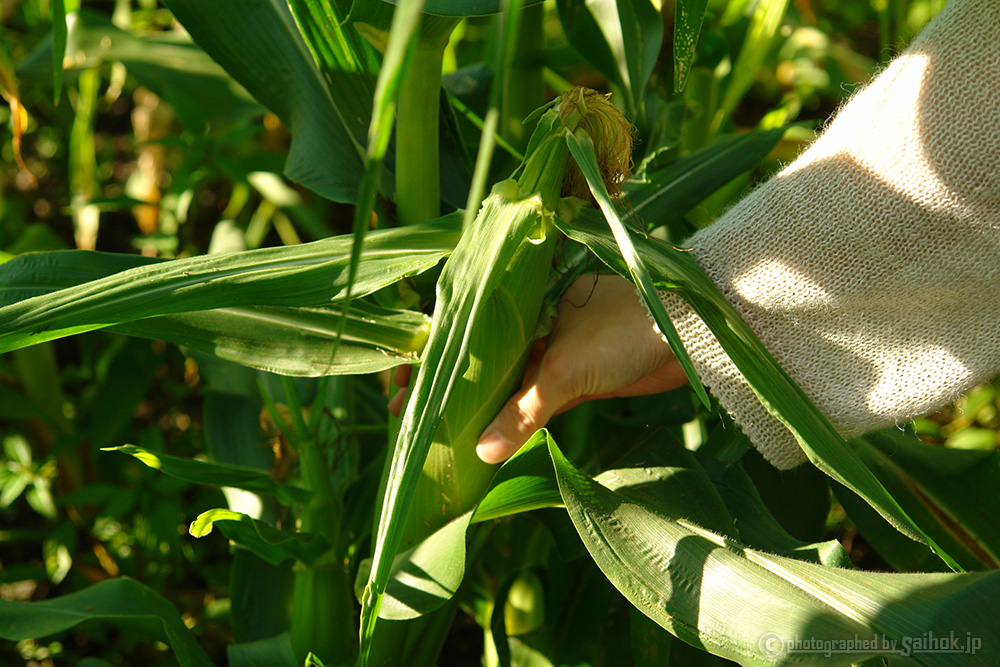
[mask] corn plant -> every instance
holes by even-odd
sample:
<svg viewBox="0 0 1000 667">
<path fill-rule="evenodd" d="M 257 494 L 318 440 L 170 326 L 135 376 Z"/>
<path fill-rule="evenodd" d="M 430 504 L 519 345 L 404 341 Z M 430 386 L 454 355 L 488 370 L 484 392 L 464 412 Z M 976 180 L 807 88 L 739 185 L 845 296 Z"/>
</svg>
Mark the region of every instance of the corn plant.
<svg viewBox="0 0 1000 667">
<path fill-rule="evenodd" d="M 165 4 L 197 44 L 185 46 L 245 109 L 269 109 L 290 132 L 283 175 L 317 197 L 350 206 L 349 232 L 308 243 L 166 260 L 79 250 L 18 255 L 0 265 L 0 353 L 20 354 L 36 345 L 99 329 L 181 345 L 229 397 L 206 400 L 206 420 L 219 425 L 261 410 L 295 463 L 278 476 L 248 458 L 254 438 L 221 426 L 213 430 L 211 460 L 193 460 L 125 442 L 106 447 L 180 480 L 229 489 L 228 504 L 190 518 L 191 536 L 224 535 L 233 544 L 231 665 L 434 665 L 459 613 L 473 615 L 483 636 L 482 664 L 707 664 L 710 654 L 745 665 L 810 664 L 818 651 L 831 663 L 993 664 L 1000 653 L 989 631 L 998 608 L 1000 533 L 995 517 L 996 453 L 930 449 L 894 431 L 845 442 L 772 357 L 693 259 L 675 244 L 694 226 L 686 214 L 701 203 L 715 208 L 783 138 L 794 104 L 777 109 L 753 132 L 735 134 L 732 116 L 778 35 L 788 0 L 654 3 L 647 0 L 524 2 L 417 0 L 167 0 Z M 475 457 L 477 437 L 521 380 L 531 344 L 546 334 L 556 302 L 574 277 L 593 271 L 614 272 L 633 282 L 692 382 L 673 396 L 686 418 L 659 429 L 628 428 L 588 440 L 600 419 L 585 411 L 536 436 L 499 470 Z M 656 293 L 666 288 L 683 296 L 708 325 L 768 410 L 788 427 L 814 465 L 783 477 L 759 464 L 739 431 L 721 424 Z M 120 577 L 51 600 L 0 603 L 0 637 L 16 640 L 46 636 L 91 620 L 134 625 L 170 646 L 182 667 L 212 663 L 171 604 L 138 581 Z M 52 42 L 18 69 L 21 84 L 86 87 L 97 59 L 119 59 L 170 95 L 162 72 L 125 47 L 138 38 L 82 10 L 67 21 L 62 3 L 55 3 Z M 493 15 L 488 103 L 479 115 L 441 84 L 442 62 L 458 27 L 481 15 Z M 537 63 L 545 18 L 557 17 L 566 41 L 606 80 L 613 96 L 570 85 Z M 870 541 L 889 552 L 894 573 L 857 570 L 839 542 L 819 539 L 832 491 Z M 419 364 L 401 421 L 389 418 L 370 377 L 403 364 Z M 698 38 L 741 32 L 726 69 Z M 965 654 L 913 650 L 927 634 L 960 637 Z M 3 503 L 32 480 L 24 465 L 3 470 Z M 573 645 L 581 631 L 606 640 L 608 647 Z M 613 632 L 592 622 L 606 613 L 625 622 Z M 545 76 L 562 93 L 542 107 Z M 787 507 L 811 502 L 822 510 L 809 516 Z M 663 59 L 664 25 L 672 31 L 673 47 Z M 483 130 L 475 141 L 465 137 L 473 123 Z M 80 77 L 64 61 L 90 67 Z M 18 445 L 16 461 L 32 461 Z"/>
</svg>

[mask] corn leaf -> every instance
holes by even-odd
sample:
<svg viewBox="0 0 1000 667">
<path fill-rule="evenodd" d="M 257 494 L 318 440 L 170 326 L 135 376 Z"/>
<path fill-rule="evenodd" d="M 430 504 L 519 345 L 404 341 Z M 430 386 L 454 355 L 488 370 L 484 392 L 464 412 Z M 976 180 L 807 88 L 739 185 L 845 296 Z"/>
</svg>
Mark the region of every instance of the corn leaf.
<svg viewBox="0 0 1000 667">
<path fill-rule="evenodd" d="M 680 489 L 646 494 L 644 498 L 615 491 L 583 475 L 565 459 L 555 442 L 548 436 L 548 447 L 562 497 L 579 535 L 602 571 L 639 610 L 683 640 L 744 665 L 812 664 L 818 656 L 790 642 L 815 641 L 838 650 L 823 654 L 824 664 L 847 665 L 884 653 L 910 657 L 916 641 L 927 637 L 927 628 L 934 628 L 934 635 L 953 633 L 962 644 L 953 654 L 915 650 L 911 657 L 916 664 L 989 665 L 1000 659 L 1000 647 L 981 640 L 991 636 L 992 619 L 1000 610 L 1000 573 L 936 574 L 911 575 L 862 572 L 822 566 L 751 549 L 738 542 L 673 514 L 672 498 Z"/>
<path fill-rule="evenodd" d="M 12 641 L 42 638 L 74 627 L 86 621 L 98 620 L 138 630 L 149 636 L 167 643 L 173 650 L 180 667 L 212 667 L 213 663 L 199 645 L 173 605 L 144 585 L 128 577 L 105 581 L 66 596 L 35 602 L 14 602 L 0 599 L 0 638 Z"/>
<path fill-rule="evenodd" d="M 419 28 L 422 0 L 404 0 L 403 4 L 393 14 L 392 27 L 382 66 L 377 80 L 370 123 L 368 127 L 366 150 L 363 157 L 363 172 L 355 204 L 354 218 L 352 227 L 353 243 L 349 264 L 346 300 L 346 308 L 349 309 L 356 279 L 359 274 L 365 233 L 370 223 L 382 170 L 382 164 L 390 142 L 399 90 L 410 52 Z M 341 334 L 346 327 L 347 321 L 346 317 L 342 320 Z"/>
<path fill-rule="evenodd" d="M 231 487 L 271 495 L 283 505 L 302 504 L 308 503 L 312 495 L 308 490 L 291 485 L 281 484 L 265 471 L 239 466 L 201 461 L 164 454 L 132 445 L 114 446 L 101 451 L 117 451 L 130 455 L 143 463 L 168 475 L 188 482 L 219 487 Z"/>
<path fill-rule="evenodd" d="M 292 140 L 284 172 L 291 179 L 334 201 L 353 203 L 357 197 L 362 166 L 362 141 L 367 115 L 364 108 L 360 119 L 332 96 L 284 0 L 167 0 L 167 6 L 196 42 L 258 101 L 273 111 L 292 132 Z M 341 83 L 346 89 L 352 85 L 353 73 L 345 72 Z"/>
<path fill-rule="evenodd" d="M 453 519 L 413 547 L 397 555 L 394 560 L 379 613 L 379 618 L 390 620 L 405 620 L 417 618 L 438 609 L 455 595 L 464 578 L 466 554 L 466 537 L 472 510 Z M 364 564 L 359 570 L 359 584 L 362 588 L 368 582 Z M 369 568 L 372 561 L 366 561 Z"/>
<path fill-rule="evenodd" d="M 289 0 L 288 4 L 297 24 L 338 104 L 342 104 L 350 117 L 365 119 L 369 117 L 380 64 L 380 58 L 372 45 L 363 38 L 347 21 L 337 2 L 330 0 Z"/>
<path fill-rule="evenodd" d="M 562 506 L 562 501 L 554 475 L 548 462 L 545 432 L 538 431 L 509 459 L 499 469 L 491 482 L 489 490 L 477 505 L 472 518 L 473 523 L 491 520 L 536 509 Z"/>
<path fill-rule="evenodd" d="M 713 127 L 717 130 L 729 116 L 754 82 L 758 70 L 766 57 L 777 34 L 788 7 L 789 0 L 760 0 L 754 9 L 747 33 L 733 67 L 722 102 L 713 122 Z"/>
<path fill-rule="evenodd" d="M 786 426 L 814 464 L 833 479 L 854 490 L 898 530 L 915 540 L 929 544 L 954 569 L 962 569 L 917 526 L 834 429 L 827 419 L 777 363 L 752 331 L 689 254 L 648 236 L 631 233 L 631 239 L 659 286 L 680 291 L 706 323 L 768 411 Z M 616 242 L 600 224 L 584 215 L 576 218 L 572 225 L 556 224 L 571 238 L 587 245 L 603 262 L 625 277 L 631 276 Z"/>
<path fill-rule="evenodd" d="M 206 120 L 213 122 L 233 121 L 258 116 L 265 110 L 250 94 L 200 48 L 186 38 L 170 33 L 156 33 L 140 37 L 115 27 L 105 15 L 85 9 L 70 15 L 64 51 L 72 57 L 67 60 L 66 78 L 74 78 L 82 72 L 108 62 L 121 62 L 138 81 L 168 102 L 176 112 L 182 124 L 191 132 L 203 133 Z M 18 64 L 17 70 L 22 80 L 41 83 L 53 78 L 52 44 L 44 43 Z M 61 55 L 58 66 L 61 73 L 63 61 Z"/>
<path fill-rule="evenodd" d="M 517 42 L 523 0 L 506 0 L 506 10 L 503 16 L 493 58 L 493 78 L 490 90 L 490 99 L 489 106 L 484 118 L 481 137 L 463 221 L 463 228 L 468 228 L 473 222 L 482 202 L 498 136 L 498 129 L 502 103 L 506 93 L 504 89 Z"/>
<path fill-rule="evenodd" d="M 775 518 L 767 508 L 754 482 L 740 465 L 728 465 L 711 476 L 718 492 L 739 528 L 740 541 L 747 546 L 767 552 L 829 566 L 849 568 L 853 567 L 851 559 L 839 542 L 835 540 L 819 543 L 808 543 L 792 536 Z M 906 542 L 916 544 L 893 529 L 894 533 Z"/>
<path fill-rule="evenodd" d="M 353 238 L 338 237 L 303 245 L 147 263 L 90 280 L 104 271 L 143 261 L 77 251 L 42 253 L 18 257 L 0 266 L 0 312 L 0 353 L 60 337 L 156 316 L 211 309 L 247 306 L 317 306 L 345 299 Z M 416 228 L 371 232 L 354 286 L 354 294 L 365 294 L 431 267 L 449 252 L 457 240 L 457 214 Z M 24 298 L 25 294 L 47 290 L 55 275 L 89 278 L 76 286 Z"/>
<path fill-rule="evenodd" d="M 652 169 L 641 175 L 642 179 L 627 182 L 624 187 L 634 214 L 645 222 L 657 226 L 668 224 L 696 206 L 711 194 L 740 174 L 745 172 L 760 162 L 780 141 L 785 131 L 781 129 L 757 131 L 722 139 L 707 147 L 679 159 L 665 167 Z"/>
</svg>

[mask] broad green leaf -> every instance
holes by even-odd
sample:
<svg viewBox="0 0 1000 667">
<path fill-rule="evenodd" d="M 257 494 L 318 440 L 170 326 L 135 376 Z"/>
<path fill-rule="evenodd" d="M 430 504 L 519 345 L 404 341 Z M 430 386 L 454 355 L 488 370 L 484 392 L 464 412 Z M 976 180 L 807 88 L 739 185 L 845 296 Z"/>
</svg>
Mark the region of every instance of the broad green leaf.
<svg viewBox="0 0 1000 667">
<path fill-rule="evenodd" d="M 285 168 L 287 177 L 334 201 L 353 203 L 358 195 L 359 175 L 362 171 L 363 137 L 368 118 L 367 108 L 347 109 L 332 96 L 284 0 L 167 0 L 168 7 L 196 42 L 255 98 L 274 112 L 291 131 L 292 140 Z M 346 73 L 339 85 L 349 87 L 356 84 L 355 73 Z"/>
<path fill-rule="evenodd" d="M 804 393 L 780 367 L 749 327 L 689 254 L 651 237 L 632 233 L 631 240 L 660 286 L 679 291 L 706 323 L 767 410 L 787 427 L 813 463 L 826 474 L 856 491 L 896 528 L 915 540 L 929 543 L 953 568 L 958 566 L 920 530 Z M 573 225 L 558 225 L 568 236 L 588 246 L 606 264 L 625 277 L 629 277 L 629 269 L 622 260 L 618 244 L 603 227 L 579 216 Z"/>
<path fill-rule="evenodd" d="M 120 578 L 105 581 L 69 595 L 30 603 L 0 600 L 0 638 L 13 641 L 42 638 L 72 628 L 85 621 L 98 620 L 138 630 L 151 637 L 167 643 L 173 650 L 180 667 L 212 667 L 213 664 L 182 620 L 178 611 L 166 600 L 139 582 L 128 578 Z"/>
<path fill-rule="evenodd" d="M 189 531 L 191 535 L 197 538 L 203 537 L 211 532 L 215 526 L 221 533 L 237 544 L 248 549 L 265 561 L 277 566 L 291 558 L 310 564 L 315 562 L 330 550 L 328 542 L 321 536 L 281 531 L 265 522 L 254 519 L 244 514 L 226 509 L 214 509 L 201 513 L 190 526 Z"/>
<path fill-rule="evenodd" d="M 675 4 L 675 15 L 673 41 L 674 75 L 674 91 L 679 92 L 684 89 L 695 58 L 697 45 L 707 5 L 709 0 L 677 0 Z"/>
<path fill-rule="evenodd" d="M 294 655 L 288 633 L 283 633 L 272 637 L 251 642 L 233 644 L 227 647 L 227 656 L 230 667 L 298 667 L 299 664 Z"/>
<path fill-rule="evenodd" d="M 341 307 L 303 308 L 254 307 L 219 309 L 152 318 L 112 327 L 111 331 L 169 342 L 260 370 L 291 376 L 312 376 L 373 373 L 405 363 L 417 362 L 430 329 L 429 317 L 414 311 L 386 309 L 361 301 L 353 303 L 347 315 L 348 321 L 334 355 L 331 351 L 344 313 Z"/>
<path fill-rule="evenodd" d="M 733 519 L 710 479 L 688 450 L 666 429 L 658 428 L 643 436 L 625 457 L 595 477 L 595 481 L 610 489 L 637 501 L 658 506 L 672 516 L 681 517 L 726 536 L 736 539 L 738 535 Z"/>
<path fill-rule="evenodd" d="M 246 306 L 317 306 L 345 298 L 353 238 L 337 237 L 308 244 L 150 263 L 47 294 L 23 298 L 30 290 L 46 290 L 54 275 L 94 276 L 104 270 L 105 261 L 115 269 L 132 260 L 110 259 L 104 254 L 67 251 L 21 256 L 0 266 L 0 304 L 10 304 L 0 307 L 0 353 L 47 340 L 150 317 L 210 309 Z M 352 291 L 361 296 L 433 266 L 456 243 L 458 214 L 416 227 L 372 232 L 366 240 L 365 253 Z"/>
<path fill-rule="evenodd" d="M 312 495 L 304 489 L 295 486 L 278 483 L 270 474 L 260 470 L 232 465 L 206 462 L 163 454 L 132 445 L 105 448 L 101 451 L 118 451 L 132 456 L 148 466 L 176 478 L 193 483 L 210 485 L 220 487 L 225 486 L 272 495 L 280 502 L 285 505 L 308 503 Z"/>
<path fill-rule="evenodd" d="M 338 105 L 342 104 L 349 113 L 349 117 L 367 118 L 370 112 L 380 65 L 379 57 L 373 46 L 360 35 L 346 20 L 336 0 L 289 0 L 288 5 L 305 40 Z"/>
<path fill-rule="evenodd" d="M 776 146 L 784 134 L 784 128 L 755 132 L 724 138 L 703 149 L 681 158 L 665 167 L 651 170 L 644 174 L 642 180 L 628 181 L 624 187 L 633 211 L 640 220 L 655 226 L 668 224 L 696 206 L 711 194 L 740 174 L 752 168 Z"/>
<path fill-rule="evenodd" d="M 745 665 L 812 664 L 816 653 L 796 653 L 795 641 L 818 641 L 824 646 L 843 647 L 851 640 L 853 649 L 824 654 L 823 664 L 846 665 L 883 653 L 908 651 L 931 628 L 944 636 L 951 632 L 968 647 L 971 639 L 991 637 L 992 618 L 1000 611 L 1000 573 L 936 574 L 911 575 L 861 572 L 813 564 L 747 548 L 741 543 L 664 512 L 661 508 L 616 492 L 583 475 L 565 459 L 551 437 L 548 446 L 566 508 L 589 552 L 603 572 L 640 611 L 685 641 Z M 991 664 L 1000 658 L 1000 648 L 984 640 L 974 653 L 943 654 L 916 650 L 911 657 L 919 664 Z"/>
<path fill-rule="evenodd" d="M 671 348 L 703 405 L 709 406 L 710 401 L 689 357 L 658 296 L 643 260 L 637 252 L 605 187 L 591 139 L 584 132 L 567 135 L 569 149 L 582 172 L 611 229 L 620 254 L 627 268 L 627 277 L 637 286 L 659 329 L 666 337 Z"/>
</svg>

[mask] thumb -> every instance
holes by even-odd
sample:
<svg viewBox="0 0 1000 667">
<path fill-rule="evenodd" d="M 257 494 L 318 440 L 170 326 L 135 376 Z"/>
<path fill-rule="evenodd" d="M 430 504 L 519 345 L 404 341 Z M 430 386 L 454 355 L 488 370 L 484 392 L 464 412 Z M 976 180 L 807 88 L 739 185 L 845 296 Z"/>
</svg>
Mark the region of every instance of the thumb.
<svg viewBox="0 0 1000 667">
<path fill-rule="evenodd" d="M 520 390 L 511 397 L 480 437 L 476 455 L 486 463 L 499 463 L 510 457 L 539 429 L 545 426 L 549 419 L 571 398 L 561 391 L 558 386 L 544 381 L 544 376 L 536 372 L 533 378 Z"/>
</svg>

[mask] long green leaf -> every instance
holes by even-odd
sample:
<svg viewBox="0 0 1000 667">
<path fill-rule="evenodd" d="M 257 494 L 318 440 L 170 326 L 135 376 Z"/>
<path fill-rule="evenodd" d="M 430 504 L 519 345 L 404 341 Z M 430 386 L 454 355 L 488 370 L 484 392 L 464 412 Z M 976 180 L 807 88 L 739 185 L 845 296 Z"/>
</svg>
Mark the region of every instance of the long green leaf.
<svg viewBox="0 0 1000 667">
<path fill-rule="evenodd" d="M 347 292 L 352 237 L 338 237 L 303 245 L 150 263 L 50 293 L 23 299 L 32 290 L 44 291 L 53 277 L 65 271 L 72 275 L 92 276 L 99 274 L 105 261 L 115 269 L 130 261 L 71 251 L 21 256 L 0 266 L 0 304 L 10 304 L 0 307 L 0 353 L 59 337 L 156 316 L 219 308 L 247 306 L 317 306 L 344 299 Z M 366 242 L 365 255 L 353 287 L 354 294 L 363 295 L 433 266 L 457 242 L 457 214 L 416 228 L 373 231 Z"/>
<path fill-rule="evenodd" d="M 937 547 L 913 522 L 799 387 L 780 367 L 749 327 L 689 254 L 648 236 L 631 233 L 631 240 L 659 284 L 680 291 L 709 327 L 767 410 L 787 427 L 813 463 L 826 474 L 857 492 L 896 528 L 913 539 Z M 579 215 L 572 225 L 557 224 L 568 236 L 588 246 L 605 263 L 623 276 L 629 277 L 628 268 L 623 261 L 617 243 L 602 226 Z M 936 552 L 956 569 L 961 569 L 947 554 L 935 547 Z"/>
<path fill-rule="evenodd" d="M 297 24 L 338 104 L 342 104 L 349 114 L 364 119 L 370 114 L 380 64 L 377 52 L 351 25 L 346 24 L 346 19 L 335 0 L 288 0 L 288 4 Z"/>
<path fill-rule="evenodd" d="M 258 100 L 276 114 L 291 130 L 292 140 L 285 168 L 287 177 L 334 201 L 352 203 L 356 199 L 362 167 L 362 143 L 367 117 L 366 109 L 346 110 L 331 94 L 284 0 L 167 0 L 167 6 L 199 45 Z M 351 86 L 353 73 L 346 73 L 342 85 Z"/>
<path fill-rule="evenodd" d="M 755 7 L 744 42 L 734 64 L 722 102 L 713 121 L 713 129 L 718 130 L 729 116 L 754 82 L 758 70 L 768 53 L 772 43 L 777 34 L 789 4 L 789 0 L 760 0 Z"/>
<path fill-rule="evenodd" d="M 750 549 L 738 542 L 673 515 L 658 504 L 616 492 L 583 475 L 567 461 L 550 437 L 547 445 L 566 507 L 582 540 L 602 571 L 639 610 L 683 640 L 745 665 L 813 664 L 822 654 L 823 664 L 848 665 L 879 654 L 901 655 L 916 664 L 989 665 L 1000 659 L 1000 647 L 991 641 L 993 619 L 1000 611 L 1000 573 L 940 574 L 909 575 L 862 572 L 818 565 Z M 936 651 L 917 642 L 928 637 L 928 627 L 936 636 L 953 634 L 960 643 L 954 652 Z"/>
<path fill-rule="evenodd" d="M 941 544 L 946 546 L 962 565 L 970 569 L 997 569 L 1000 565 L 1000 508 L 995 490 L 1000 484 L 1000 453 L 993 451 L 972 451 L 928 446 L 893 428 L 852 440 L 850 444 L 857 450 L 866 464 L 915 519 Z"/>
<path fill-rule="evenodd" d="M 472 515 L 471 511 L 453 519 L 411 548 L 395 556 L 378 616 L 387 620 L 408 620 L 431 613 L 453 598 L 463 580 L 466 562 L 466 536 Z M 359 570 L 357 592 L 361 596 L 370 572 L 371 561 L 366 561 Z"/>
<path fill-rule="evenodd" d="M 137 629 L 170 645 L 181 667 L 212 667 L 213 664 L 182 620 L 178 611 L 166 600 L 139 582 L 125 577 L 106 581 L 62 597 L 30 603 L 0 600 L 0 638 L 13 641 L 42 638 L 74 627 L 88 620 L 99 620 Z"/>
<path fill-rule="evenodd" d="M 366 231 L 370 224 L 384 159 L 391 138 L 398 95 L 410 52 L 420 24 L 420 11 L 424 0 L 405 0 L 393 15 L 392 26 L 382 68 L 377 79 L 370 124 L 368 128 L 366 149 L 363 159 L 363 172 L 357 197 L 352 228 L 353 242 L 348 272 L 346 308 L 350 308 L 355 282 L 361 270 L 360 264 Z M 342 320 L 341 334 L 346 327 L 346 317 Z"/>
<path fill-rule="evenodd" d="M 573 156 L 585 177 L 592 192 L 609 224 L 628 271 L 628 276 L 640 291 L 661 332 L 665 335 L 676 358 L 680 363 L 697 395 L 706 407 L 710 405 L 710 401 L 689 357 L 658 296 L 652 280 L 633 244 L 606 189 L 598 164 L 593 143 L 585 133 L 580 132 L 567 135 L 567 142 Z"/>
<path fill-rule="evenodd" d="M 280 502 L 285 505 L 309 503 L 312 494 L 304 489 L 280 483 L 265 471 L 239 466 L 199 461 L 160 453 L 132 445 L 105 448 L 101 451 L 118 451 L 131 456 L 148 466 L 171 476 L 188 482 L 219 487 L 230 487 L 272 495 Z"/>
</svg>

